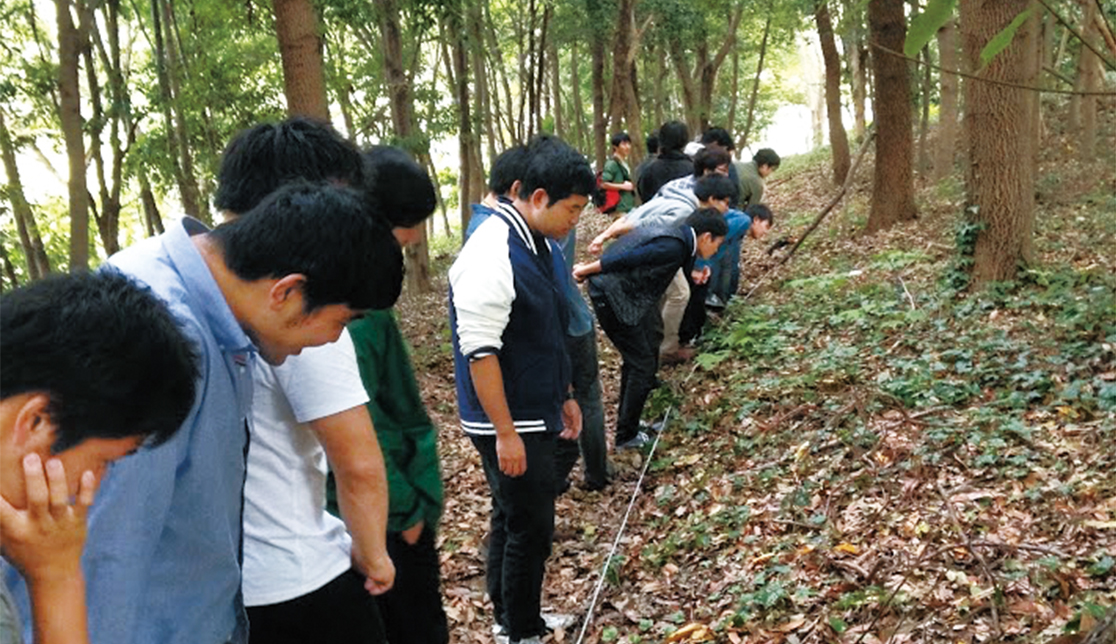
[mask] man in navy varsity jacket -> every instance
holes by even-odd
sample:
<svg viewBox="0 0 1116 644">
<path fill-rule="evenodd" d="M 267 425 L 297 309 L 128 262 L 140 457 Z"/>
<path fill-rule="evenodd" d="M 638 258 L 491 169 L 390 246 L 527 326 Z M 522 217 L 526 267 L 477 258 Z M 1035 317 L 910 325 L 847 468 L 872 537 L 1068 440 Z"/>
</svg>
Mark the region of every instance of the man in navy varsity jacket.
<svg viewBox="0 0 1116 644">
<path fill-rule="evenodd" d="M 581 417 L 577 403 L 569 396 L 571 372 L 565 347 L 567 270 L 557 244 L 576 224 L 596 182 L 589 165 L 580 153 L 554 137 L 539 137 L 527 145 L 520 187 L 513 200 L 501 196 L 496 212 L 481 224 L 468 240 L 450 270 L 450 312 L 458 403 L 462 426 L 479 452 L 493 500 L 487 582 L 497 624 L 513 644 L 536 642 L 547 632 L 540 610 L 542 584 L 554 528 L 555 468 L 554 452 L 557 436 L 572 440 L 580 433 Z"/>
</svg>

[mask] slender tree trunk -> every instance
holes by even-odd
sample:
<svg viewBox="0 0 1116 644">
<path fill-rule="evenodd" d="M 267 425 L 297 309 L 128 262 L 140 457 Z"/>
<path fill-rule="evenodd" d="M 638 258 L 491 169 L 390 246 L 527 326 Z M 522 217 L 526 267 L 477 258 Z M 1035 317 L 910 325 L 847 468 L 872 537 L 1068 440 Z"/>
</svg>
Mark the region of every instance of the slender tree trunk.
<svg viewBox="0 0 1116 644">
<path fill-rule="evenodd" d="M 832 152 L 834 182 L 839 185 L 843 183 L 851 164 L 848 138 L 842 121 L 840 87 L 841 74 L 840 61 L 836 47 L 827 0 L 821 0 L 816 7 L 815 17 L 825 66 L 826 86 L 825 91 L 830 143 Z"/>
<path fill-rule="evenodd" d="M 459 150 L 459 213 L 463 231 L 467 228 L 470 215 L 470 204 L 484 195 L 476 190 L 478 169 L 474 164 L 479 143 L 470 109 L 468 57 L 466 49 L 467 45 L 466 29 L 464 25 L 463 6 L 455 1 L 446 8 L 444 22 L 445 27 L 443 45 L 448 39 L 450 43 L 455 100 L 458 106 Z M 444 223 L 448 235 L 450 230 L 448 220 Z M 431 174 L 436 181 L 437 174 Z"/>
<path fill-rule="evenodd" d="M 927 136 L 929 121 L 930 95 L 932 86 L 931 79 L 931 54 L 929 46 L 923 48 L 922 53 L 923 62 L 920 93 L 921 95 L 920 108 L 919 134 L 917 151 L 918 159 L 917 171 L 920 177 L 926 177 L 931 164 L 927 144 Z"/>
<path fill-rule="evenodd" d="M 50 263 L 32 210 L 25 196 L 16 158 L 16 150 L 6 123 L 5 111 L 0 110 L 0 151 L 8 181 L 3 191 L 11 204 L 23 253 L 26 259 L 28 275 L 32 280 L 39 279 L 51 271 Z"/>
<path fill-rule="evenodd" d="M 732 51 L 732 81 L 731 85 L 729 109 L 726 128 L 731 132 L 737 131 L 736 120 L 737 115 L 736 110 L 739 99 L 739 75 L 740 71 L 739 60 L 739 48 L 734 47 Z"/>
<path fill-rule="evenodd" d="M 276 28 L 283 68 L 284 88 L 289 113 L 293 115 L 305 115 L 328 122 L 330 119 L 325 87 L 321 37 L 319 32 L 317 12 L 310 0 L 273 0 Z"/>
<path fill-rule="evenodd" d="M 1078 114 L 1077 119 L 1079 126 L 1077 130 L 1077 138 L 1083 160 L 1090 161 L 1094 158 L 1097 139 L 1097 96 L 1077 96 L 1075 100 Z M 1100 58 L 1090 47 L 1081 46 L 1079 58 L 1076 90 L 1084 92 L 1093 92 L 1100 89 L 1100 82 L 1104 72 Z M 1094 0 L 1081 0 L 1083 15 L 1082 25 L 1080 32 L 1083 38 L 1092 44 L 1098 36 L 1096 25 L 1096 4 Z"/>
<path fill-rule="evenodd" d="M 174 23 L 173 11 L 169 2 L 164 2 L 163 6 L 166 35 L 167 74 L 173 98 L 171 106 L 174 117 L 174 131 L 178 144 L 178 148 L 181 158 L 183 202 L 188 213 L 192 211 L 204 221 L 210 222 L 209 209 L 201 199 L 199 185 L 193 165 L 193 147 L 189 139 L 188 128 L 185 111 L 182 104 L 182 93 L 179 80 L 182 72 L 181 53 L 174 39 L 170 37 L 171 27 Z"/>
<path fill-rule="evenodd" d="M 475 104 L 474 117 L 479 123 L 483 123 L 488 156 L 490 160 L 495 158 L 497 137 L 491 111 L 489 96 L 489 76 L 484 54 L 484 43 L 481 8 L 479 2 L 465 2 L 466 8 L 467 32 L 472 68 L 475 80 L 474 87 Z"/>
<path fill-rule="evenodd" d="M 607 136 L 607 127 L 605 109 L 604 84 L 605 44 L 603 36 L 595 32 L 591 37 L 592 71 L 593 132 L 593 146 L 597 170 L 602 169 L 606 158 L 606 151 L 605 144 Z"/>
<path fill-rule="evenodd" d="M 957 130 L 959 81 L 957 76 L 950 73 L 940 72 L 940 95 L 938 141 L 932 181 L 938 182 L 951 173 L 954 164 Z M 936 33 L 941 67 L 948 70 L 956 70 L 960 68 L 958 51 L 957 34 L 955 21 L 951 20 Z"/>
<path fill-rule="evenodd" d="M 548 58 L 550 66 L 550 75 L 555 135 L 566 141 L 567 137 L 561 92 L 560 63 L 556 39 L 551 38 L 548 47 Z"/>
<path fill-rule="evenodd" d="M 967 171 L 968 212 L 981 227 L 974 248 L 972 274 L 975 284 L 1012 279 L 1020 264 L 1026 262 L 1033 219 L 1033 178 L 1026 163 L 1020 163 L 1028 148 L 1023 139 L 1035 133 L 1024 132 L 1027 103 L 1025 90 L 968 79 L 964 82 L 965 100 L 964 125 L 970 147 Z M 1030 0 L 962 0 L 959 5 L 963 50 L 970 70 L 981 69 L 979 54 L 989 40 L 1003 29 L 1026 8 Z M 1017 38 L 979 73 L 983 78 L 1024 85 L 1031 85 L 1034 79 L 1027 77 L 1023 39 Z"/>
<path fill-rule="evenodd" d="M 543 101 L 548 95 L 545 89 L 546 56 L 548 32 L 552 9 L 551 3 L 545 2 L 544 6 L 541 31 L 536 49 L 537 60 L 535 66 L 535 98 L 534 129 L 536 133 L 541 132 L 544 114 Z"/>
<path fill-rule="evenodd" d="M 85 148 L 83 132 L 84 122 L 80 109 L 79 64 L 83 40 L 82 35 L 74 24 L 70 0 L 55 0 L 59 46 L 59 77 L 60 109 L 59 118 L 67 152 L 69 171 L 68 187 L 71 228 L 70 249 L 70 272 L 79 272 L 89 269 L 90 251 L 89 226 L 89 196 L 86 177 Z"/>
<path fill-rule="evenodd" d="M 203 215 L 183 171 L 180 147 L 172 108 L 174 101 L 170 79 L 169 80 L 167 45 L 164 35 L 161 0 L 151 0 L 152 28 L 154 39 L 154 59 L 159 90 L 161 115 L 163 119 L 172 171 L 177 185 L 185 214 L 202 220 Z"/>
<path fill-rule="evenodd" d="M 576 42 L 571 45 L 570 54 L 570 76 L 572 88 L 572 99 L 577 130 L 578 148 L 584 150 L 588 148 L 588 125 L 581 94 L 580 59 L 578 55 L 578 47 Z"/>
<path fill-rule="evenodd" d="M 4 290 L 4 286 L 14 289 L 19 287 L 20 282 L 14 266 L 8 253 L 6 244 L 0 242 L 0 264 L 2 264 L 3 274 L 3 278 L 0 282 L 0 290 Z"/>
<path fill-rule="evenodd" d="M 914 199 L 912 163 L 912 133 L 909 66 L 904 59 L 878 50 L 873 53 L 876 86 L 875 119 L 877 126 L 877 138 L 873 193 L 867 229 L 869 233 L 888 228 L 896 223 L 917 218 L 917 211 Z M 893 51 L 902 51 L 905 38 L 905 20 L 903 3 L 891 0 L 869 0 L 868 13 L 872 40 Z"/>
<path fill-rule="evenodd" d="M 612 60 L 613 69 L 612 78 L 612 88 L 610 93 L 609 118 L 613 130 L 618 130 L 629 110 L 628 103 L 632 98 L 630 94 L 629 69 L 629 57 L 632 50 L 634 31 L 634 0 L 618 0 L 617 5 L 616 29 L 613 41 Z"/>
<path fill-rule="evenodd" d="M 854 118 L 854 136 L 857 141 L 863 141 L 866 129 L 867 69 L 866 52 L 863 42 L 863 37 L 859 29 L 851 36 L 844 39 L 846 56 L 850 62 L 851 90 Z"/>
<path fill-rule="evenodd" d="M 741 155 L 748 144 L 753 122 L 758 93 L 759 86 L 764 64 L 771 23 L 770 15 L 765 22 L 765 26 L 760 48 L 756 71 L 751 92 L 749 99 L 746 119 L 744 128 L 740 135 L 736 148 Z"/>
<path fill-rule="evenodd" d="M 145 229 L 148 236 L 151 237 L 164 232 L 164 229 L 156 200 L 152 190 L 145 170 L 141 168 L 138 173 L 140 185 L 140 195 L 143 208 Z"/>
<path fill-rule="evenodd" d="M 666 52 L 657 46 L 653 50 L 652 56 L 656 61 L 656 71 L 653 86 L 654 97 L 652 101 L 653 107 L 653 119 L 652 128 L 658 128 L 665 122 L 664 111 L 665 92 L 664 91 L 664 82 L 668 73 Z"/>
</svg>

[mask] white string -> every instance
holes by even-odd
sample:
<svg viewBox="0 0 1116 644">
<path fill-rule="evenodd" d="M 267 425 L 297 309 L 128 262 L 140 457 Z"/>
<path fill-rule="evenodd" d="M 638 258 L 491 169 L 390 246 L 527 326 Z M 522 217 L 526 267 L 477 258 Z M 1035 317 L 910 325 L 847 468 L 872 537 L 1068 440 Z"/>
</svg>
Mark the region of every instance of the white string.
<svg viewBox="0 0 1116 644">
<path fill-rule="evenodd" d="M 657 432 L 651 448 L 646 457 L 642 470 L 638 479 L 617 534 L 614 540 L 610 551 L 599 574 L 599 578 L 577 640 L 577 644 L 582 644 L 592 619 L 594 611 L 605 581 L 608 568 L 615 556 L 635 503 L 642 488 L 642 483 L 650 466 L 654 454 L 662 434 L 666 431 L 669 418 L 673 409 L 673 405 L 665 412 L 660 430 Z"/>
</svg>

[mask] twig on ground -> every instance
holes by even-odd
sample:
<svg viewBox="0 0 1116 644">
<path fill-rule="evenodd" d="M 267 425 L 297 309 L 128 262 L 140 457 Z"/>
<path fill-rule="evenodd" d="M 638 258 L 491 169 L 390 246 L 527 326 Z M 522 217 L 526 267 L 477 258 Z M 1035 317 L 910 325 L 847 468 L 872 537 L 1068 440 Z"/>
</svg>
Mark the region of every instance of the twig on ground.
<svg viewBox="0 0 1116 644">
<path fill-rule="evenodd" d="M 990 602 L 994 630 L 997 638 L 1002 638 L 1003 634 L 1000 622 L 998 609 L 996 605 L 997 595 L 1002 595 L 998 582 L 988 566 L 984 556 L 972 546 L 972 541 L 954 512 L 951 499 L 942 486 L 940 481 L 935 481 L 936 486 L 946 505 L 947 512 L 955 526 L 965 539 L 970 551 L 974 554 L 993 587 L 994 592 Z"/>
</svg>

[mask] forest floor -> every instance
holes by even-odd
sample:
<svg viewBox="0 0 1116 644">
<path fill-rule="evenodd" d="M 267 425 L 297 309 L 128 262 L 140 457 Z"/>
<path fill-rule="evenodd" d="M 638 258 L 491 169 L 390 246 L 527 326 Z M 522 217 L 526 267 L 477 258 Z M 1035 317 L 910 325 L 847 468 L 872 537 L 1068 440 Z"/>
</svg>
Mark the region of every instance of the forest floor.
<svg viewBox="0 0 1116 644">
<path fill-rule="evenodd" d="M 602 572 L 606 579 L 583 642 L 609 642 L 1043 642 L 1090 627 L 1116 599 L 1116 335 L 1116 146 L 1106 144 L 1097 162 L 1080 163 L 1070 138 L 1051 135 L 1043 151 L 1036 188 L 1035 263 L 1014 281 L 975 291 L 966 288 L 963 250 L 973 231 L 962 225 L 963 187 L 956 176 L 935 185 L 918 184 L 919 219 L 874 236 L 862 235 L 872 187 L 870 154 L 847 197 L 786 266 L 764 252 L 774 239 L 800 234 L 835 192 L 823 154 L 788 160 L 769 182 L 768 195 L 778 220 L 768 240 L 746 243 L 741 293 L 705 334 L 695 364 L 666 368 L 646 416 L 669 417 L 641 486 L 635 489 L 647 454 L 612 455 L 619 476 L 603 493 L 573 489 L 557 501 L 557 530 L 544 591 L 544 608 L 585 618 Z M 452 258 L 442 255 L 434 294 L 406 299 L 398 309 L 425 397 L 440 430 L 446 509 L 440 535 L 445 602 L 455 642 L 491 642 L 491 604 L 485 599 L 482 542 L 488 526 L 489 497 L 477 455 L 457 425 L 443 270 Z M 619 356 L 606 337 L 598 335 L 610 441 L 616 401 Z M 611 565 L 602 570 L 629 502 L 637 491 L 630 520 Z M 583 217 L 578 236 L 587 240 L 608 222 L 596 212 Z M 551 641 L 578 642 L 582 621 Z M 1116 113 L 1105 119 L 1109 144 Z"/>
</svg>

